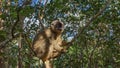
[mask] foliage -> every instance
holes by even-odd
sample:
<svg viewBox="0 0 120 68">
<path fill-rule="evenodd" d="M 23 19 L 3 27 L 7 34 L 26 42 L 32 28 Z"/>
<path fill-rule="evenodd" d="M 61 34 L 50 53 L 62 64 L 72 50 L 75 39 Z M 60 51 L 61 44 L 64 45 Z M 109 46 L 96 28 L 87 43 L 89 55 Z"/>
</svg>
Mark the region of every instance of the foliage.
<svg viewBox="0 0 120 68">
<path fill-rule="evenodd" d="M 67 41 L 70 41 L 69 38 L 75 36 L 78 32 L 86 23 L 92 17 L 105 5 L 106 1 L 107 0 L 92 0 L 94 1 L 88 0 L 51 0 L 45 4 L 41 2 L 42 3 L 35 4 L 35 6 L 31 6 L 31 4 L 30 0 L 24 0 L 23 4 L 22 6 L 18 5 L 16 5 L 18 1 L 17 0 L 13 1 L 9 1 L 3 0 L 1 5 L 2 15 L 0 15 L 0 18 L 4 20 L 3 27 L 4 27 L 0 32 L 0 43 L 1 43 L 8 39 L 12 37 L 12 33 L 15 35 L 18 34 L 24 34 L 27 36 L 28 41 L 33 41 L 33 38 L 38 30 L 38 29 L 42 30 L 42 28 L 39 23 L 39 17 L 41 18 L 41 22 L 47 27 L 54 19 L 58 19 L 62 20 L 65 24 L 65 30 L 63 34 L 63 38 Z M 119 68 L 120 66 L 120 9 L 120 1 L 118 0 L 112 0 L 112 2 L 107 6 L 106 10 L 87 27 L 80 36 L 76 38 L 72 45 L 68 50 L 67 53 L 63 54 L 58 58 L 55 59 L 53 63 L 55 68 Z M 40 67 L 41 63 L 38 58 L 36 58 L 33 54 L 28 42 L 27 43 L 26 38 L 24 35 L 22 38 L 21 43 L 21 47 L 19 47 L 19 42 L 20 37 L 18 36 L 19 37 L 13 39 L 4 45 L 4 49 L 3 47 L 2 49 L 0 45 L 0 59 L 2 58 L 3 62 L 6 63 L 5 66 L 15 68 L 18 66 L 19 60 L 19 56 L 21 56 L 21 62 L 23 67 L 25 68 L 29 68 Z M 12 31 L 13 27 L 14 28 L 13 33 Z M 19 16 L 19 21 L 18 18 L 18 14 Z M 31 1 L 34 2 L 35 0 Z M 18 22 L 17 23 L 17 24 L 14 23 Z"/>
</svg>

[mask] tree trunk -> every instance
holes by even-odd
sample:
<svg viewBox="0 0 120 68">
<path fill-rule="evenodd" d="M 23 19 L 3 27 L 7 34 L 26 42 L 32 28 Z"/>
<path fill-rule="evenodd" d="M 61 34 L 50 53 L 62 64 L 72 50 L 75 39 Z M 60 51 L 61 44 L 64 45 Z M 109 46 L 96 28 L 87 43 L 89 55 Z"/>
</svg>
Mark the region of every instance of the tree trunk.
<svg viewBox="0 0 120 68">
<path fill-rule="evenodd" d="M 21 33 L 20 36 L 18 40 L 18 53 L 19 51 L 18 58 L 18 68 L 22 68 L 22 56 L 21 54 L 22 44 L 21 40 L 22 41 Z"/>
</svg>

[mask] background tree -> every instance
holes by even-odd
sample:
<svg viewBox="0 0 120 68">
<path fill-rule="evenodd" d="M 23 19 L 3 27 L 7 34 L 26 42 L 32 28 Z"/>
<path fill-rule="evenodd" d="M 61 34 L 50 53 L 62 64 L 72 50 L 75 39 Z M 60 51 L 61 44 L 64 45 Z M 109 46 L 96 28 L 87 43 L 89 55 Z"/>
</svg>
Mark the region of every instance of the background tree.
<svg viewBox="0 0 120 68">
<path fill-rule="evenodd" d="M 65 25 L 65 30 L 63 34 L 63 39 L 67 41 L 70 41 L 74 36 L 76 37 L 71 44 L 72 46 L 68 49 L 67 53 L 64 54 L 58 58 L 54 60 L 54 67 L 57 68 L 67 68 L 65 67 L 72 68 L 119 68 L 120 66 L 120 9 L 120 1 L 118 0 L 111 0 L 111 2 L 107 4 L 106 4 L 107 0 L 93 0 L 95 1 L 87 0 L 0 0 L 0 65 L 2 68 L 9 67 L 15 68 L 17 67 L 22 68 L 22 67 L 26 68 L 35 67 L 40 67 L 42 63 L 40 62 L 38 58 L 34 56 L 30 45 L 37 31 L 44 29 L 43 26 L 48 27 L 51 22 L 55 19 L 59 19 L 63 21 Z M 94 16 L 106 5 L 108 5 L 107 6 L 103 12 L 99 14 L 100 16 L 94 18 Z M 92 21 L 90 20 L 93 19 Z M 90 22 L 89 24 L 87 23 Z"/>
</svg>

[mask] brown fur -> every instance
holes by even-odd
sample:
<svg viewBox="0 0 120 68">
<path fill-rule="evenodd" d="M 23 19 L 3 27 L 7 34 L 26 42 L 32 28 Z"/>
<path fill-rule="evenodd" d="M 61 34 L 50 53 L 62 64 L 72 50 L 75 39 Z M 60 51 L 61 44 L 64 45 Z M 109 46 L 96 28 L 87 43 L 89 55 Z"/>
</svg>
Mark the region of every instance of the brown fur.
<svg viewBox="0 0 120 68">
<path fill-rule="evenodd" d="M 42 59 L 45 63 L 46 60 L 48 63 L 48 60 L 52 59 L 60 55 L 60 54 L 63 50 L 62 41 L 61 35 L 64 29 L 64 24 L 61 22 L 57 20 L 56 20 L 52 22 L 50 27 L 45 29 L 45 30 L 38 33 L 35 37 L 33 43 L 33 49 L 36 54 L 38 58 Z"/>
</svg>

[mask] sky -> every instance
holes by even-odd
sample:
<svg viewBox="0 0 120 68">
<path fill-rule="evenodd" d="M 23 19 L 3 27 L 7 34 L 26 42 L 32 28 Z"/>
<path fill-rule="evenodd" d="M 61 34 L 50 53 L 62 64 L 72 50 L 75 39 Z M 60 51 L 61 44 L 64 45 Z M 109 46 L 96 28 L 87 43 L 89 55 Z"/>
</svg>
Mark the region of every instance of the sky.
<svg viewBox="0 0 120 68">
<path fill-rule="evenodd" d="M 43 6 L 47 0 L 42 0 L 40 4 L 40 0 L 32 0 L 31 6 L 34 7 L 36 5 L 38 5 Z M 20 6 L 22 6 L 24 1 L 26 0 L 18 0 L 19 7 Z M 48 3 L 50 3 L 50 0 L 48 0 L 47 4 Z"/>
</svg>

